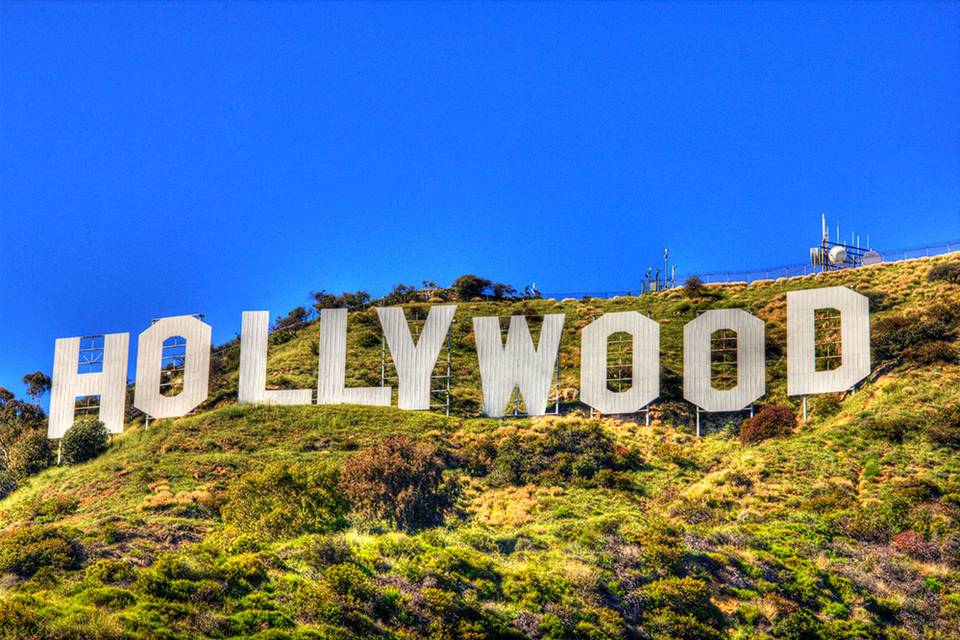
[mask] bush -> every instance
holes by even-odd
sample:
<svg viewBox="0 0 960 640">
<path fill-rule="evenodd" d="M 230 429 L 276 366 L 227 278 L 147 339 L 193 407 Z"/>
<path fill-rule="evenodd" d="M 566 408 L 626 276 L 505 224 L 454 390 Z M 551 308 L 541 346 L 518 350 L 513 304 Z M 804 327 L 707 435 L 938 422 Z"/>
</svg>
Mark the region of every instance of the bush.
<svg viewBox="0 0 960 640">
<path fill-rule="evenodd" d="M 0 501 L 10 494 L 17 488 L 17 484 L 15 476 L 8 471 L 0 471 Z"/>
<path fill-rule="evenodd" d="M 770 438 L 788 435 L 796 428 L 797 424 L 795 415 L 790 407 L 775 405 L 766 405 L 753 417 L 744 421 L 740 433 L 741 441 L 745 444 L 756 443 Z"/>
<path fill-rule="evenodd" d="M 822 631 L 822 625 L 813 614 L 806 610 L 797 610 L 788 614 L 774 623 L 771 630 L 772 637 L 787 640 L 820 640 L 824 637 Z"/>
<path fill-rule="evenodd" d="M 949 263 L 937 265 L 930 269 L 927 277 L 929 282 L 940 281 L 944 281 L 952 284 L 956 284 L 960 283 L 960 262 L 951 262 Z"/>
<path fill-rule="evenodd" d="M 880 502 L 871 502 L 853 509 L 839 519 L 840 531 L 845 535 L 861 541 L 881 543 L 888 541 L 891 536 L 907 528 L 910 506 L 907 500 L 900 497 L 893 497 Z"/>
<path fill-rule="evenodd" d="M 893 537 L 891 542 L 895 549 L 914 558 L 924 560 L 929 560 L 932 555 L 932 547 L 920 534 L 912 530 L 908 530 L 900 533 Z"/>
<path fill-rule="evenodd" d="M 17 477 L 24 478 L 36 474 L 50 466 L 53 462 L 53 453 L 49 441 L 44 433 L 36 430 L 32 430 L 20 436 L 11 448 L 9 456 L 9 471 Z"/>
<path fill-rule="evenodd" d="M 924 434 L 928 440 L 940 446 L 950 447 L 956 449 L 960 449 L 960 403 L 940 411 L 929 421 L 924 425 Z"/>
<path fill-rule="evenodd" d="M 953 364 L 960 361 L 960 356 L 951 343 L 941 340 L 937 340 L 909 348 L 904 353 L 905 358 L 920 365 L 931 365 L 939 363 L 944 363 Z"/>
<path fill-rule="evenodd" d="M 652 583 L 642 588 L 638 599 L 642 607 L 646 611 L 644 627 L 650 628 L 656 638 L 722 638 L 720 631 L 725 625 L 724 615 L 711 601 L 709 587 L 702 581 L 688 577 L 681 578 L 669 577 Z"/>
<path fill-rule="evenodd" d="M 566 421 L 553 426 L 544 434 L 524 439 L 514 435 L 501 442 L 491 467 L 489 481 L 493 486 L 520 485 L 528 483 L 551 484 L 567 481 L 590 484 L 601 481 L 597 476 L 602 471 L 610 471 L 601 478 L 606 486 L 628 487 L 633 479 L 612 473 L 635 471 L 643 467 L 644 461 L 638 451 L 618 446 L 597 421 Z"/>
<path fill-rule="evenodd" d="M 44 637 L 45 631 L 41 618 L 36 611 L 37 607 L 36 602 L 25 598 L 21 600 L 15 596 L 0 599 L 0 629 L 2 629 L 5 640 L 36 640 Z"/>
<path fill-rule="evenodd" d="M 444 465 L 437 448 L 427 443 L 416 442 L 405 436 L 391 436 L 374 446 L 363 450 L 348 458 L 344 464 L 341 485 L 358 513 L 371 518 L 389 521 L 402 530 L 413 530 L 441 523 L 446 512 L 451 509 L 459 492 L 459 485 L 453 480 L 443 481 Z"/>
<path fill-rule="evenodd" d="M 954 310 L 941 304 L 936 310 L 932 308 L 922 315 L 893 315 L 882 318 L 873 323 L 871 331 L 874 358 L 877 362 L 892 361 L 898 362 L 906 356 L 916 355 L 920 346 L 934 342 L 940 342 L 954 333 L 954 329 L 947 320 Z"/>
<path fill-rule="evenodd" d="M 68 464 L 78 464 L 92 459 L 105 452 L 108 446 L 108 433 L 104 423 L 94 420 L 83 420 L 77 422 L 65 433 L 62 443 L 62 450 L 63 460 Z"/>
<path fill-rule="evenodd" d="M 703 293 L 705 289 L 704 284 L 700 277 L 694 275 L 687 278 L 684 283 L 684 288 L 687 294 L 691 296 L 699 295 Z"/>
<path fill-rule="evenodd" d="M 492 439 L 488 438 L 483 438 L 469 443 L 462 447 L 458 455 L 461 466 L 469 475 L 476 477 L 481 477 L 488 474 L 496 458 L 497 452 L 497 448 Z"/>
<path fill-rule="evenodd" d="M 919 420 L 916 416 L 908 414 L 885 417 L 874 416 L 866 419 L 861 425 L 866 435 L 876 439 L 886 440 L 896 444 L 902 443 L 907 436 L 917 431 L 920 425 Z"/>
<path fill-rule="evenodd" d="M 28 526 L 16 529 L 0 536 L 0 574 L 11 573 L 23 578 L 28 578 L 44 567 L 59 569 L 75 569 L 80 567 L 83 556 L 83 548 L 71 535 L 60 529 L 53 527 Z"/>
<path fill-rule="evenodd" d="M 133 564 L 125 560 L 111 559 L 101 559 L 86 569 L 86 576 L 88 580 L 94 580 L 106 584 L 125 584 L 133 581 L 136 576 L 135 570 Z"/>
<path fill-rule="evenodd" d="M 842 407 L 840 394 L 834 393 L 826 393 L 814 397 L 811 402 L 811 408 L 812 414 L 822 419 L 830 418 L 836 415 L 840 412 Z"/>
<path fill-rule="evenodd" d="M 349 505 L 339 488 L 339 477 L 335 469 L 322 468 L 318 469 L 290 468 L 284 463 L 276 462 L 263 469 L 245 474 L 229 488 L 221 513 L 224 523 L 235 527 L 238 531 L 268 539 L 282 539 L 309 533 L 322 533 L 343 528 L 346 524 L 345 518 Z"/>
</svg>

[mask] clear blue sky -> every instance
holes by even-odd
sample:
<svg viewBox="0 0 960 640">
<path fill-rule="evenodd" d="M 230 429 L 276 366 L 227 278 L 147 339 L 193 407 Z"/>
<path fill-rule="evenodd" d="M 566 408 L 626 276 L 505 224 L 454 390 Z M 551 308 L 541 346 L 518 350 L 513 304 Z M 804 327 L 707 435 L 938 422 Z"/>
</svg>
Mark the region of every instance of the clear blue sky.
<svg viewBox="0 0 960 640">
<path fill-rule="evenodd" d="M 448 281 L 465 271 L 548 291 L 634 288 L 667 245 L 684 273 L 802 262 L 819 233 L 819 213 L 887 248 L 960 237 L 960 3 L 531 4 L 1 3 L 0 9 L 0 384 L 21 392 L 21 375 L 37 369 L 51 372 L 55 337 L 130 331 L 132 344 L 153 317 L 203 311 L 219 343 L 239 330 L 241 310 L 268 309 L 276 316 L 305 301 L 310 289 L 387 291 L 396 282 Z"/>
</svg>

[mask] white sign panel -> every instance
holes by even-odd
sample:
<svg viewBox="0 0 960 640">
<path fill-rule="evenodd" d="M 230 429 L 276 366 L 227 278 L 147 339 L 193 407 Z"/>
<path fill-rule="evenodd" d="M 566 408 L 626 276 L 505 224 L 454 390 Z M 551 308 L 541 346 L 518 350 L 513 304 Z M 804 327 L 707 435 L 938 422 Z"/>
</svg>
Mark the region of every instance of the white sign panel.
<svg viewBox="0 0 960 640">
<path fill-rule="evenodd" d="M 747 407 L 764 395 L 765 379 L 764 323 L 758 318 L 740 309 L 708 310 L 684 327 L 684 398 L 707 412 L 738 411 Z M 713 387 L 711 371 L 712 335 L 723 328 L 736 332 L 737 385 L 729 390 L 721 390 Z"/>
<path fill-rule="evenodd" d="M 603 414 L 622 414 L 636 412 L 659 397 L 659 324 L 635 311 L 607 313 L 593 321 L 582 331 L 581 348 L 581 382 L 580 397 L 583 402 Z M 630 334 L 632 339 L 631 388 L 617 393 L 607 388 L 607 369 L 608 341 L 610 336 L 620 332 Z"/>
<path fill-rule="evenodd" d="M 787 292 L 787 394 L 793 396 L 845 391 L 851 388 L 870 373 L 870 342 L 869 299 L 845 287 L 831 287 Z M 836 309 L 841 314 L 841 365 L 834 370 L 816 371 L 816 331 L 815 312 L 819 309 Z"/>
<path fill-rule="evenodd" d="M 506 345 L 502 341 L 499 317 L 478 317 L 473 319 L 483 392 L 485 415 L 492 417 L 501 417 L 514 389 L 518 388 L 529 415 L 541 415 L 545 414 L 565 316 L 561 314 L 544 315 L 538 347 L 534 347 L 526 319 L 522 316 L 511 316 Z"/>
</svg>

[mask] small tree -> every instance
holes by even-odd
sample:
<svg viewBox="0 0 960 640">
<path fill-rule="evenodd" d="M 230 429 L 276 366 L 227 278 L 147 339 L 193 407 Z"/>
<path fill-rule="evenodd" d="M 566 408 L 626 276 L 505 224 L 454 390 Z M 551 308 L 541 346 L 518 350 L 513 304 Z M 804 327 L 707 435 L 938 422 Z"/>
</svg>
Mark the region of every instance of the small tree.
<svg viewBox="0 0 960 640">
<path fill-rule="evenodd" d="M 505 298 L 513 296 L 517 293 L 516 289 L 511 285 L 503 283 L 495 283 L 491 285 L 492 294 L 495 300 L 501 300 Z"/>
<path fill-rule="evenodd" d="M 342 487 L 357 512 L 367 517 L 389 521 L 401 529 L 408 531 L 441 523 L 446 512 L 452 507 L 460 489 L 454 480 L 443 480 L 444 465 L 436 447 L 427 443 L 416 442 L 405 436 L 391 436 L 374 446 L 361 451 L 348 458 L 344 465 L 342 475 Z"/>
<path fill-rule="evenodd" d="M 343 292 L 336 299 L 336 307 L 346 308 L 351 310 L 364 308 L 371 301 L 371 296 L 368 292 L 362 291 L 354 292 Z"/>
<path fill-rule="evenodd" d="M 951 262 L 945 264 L 935 265 L 928 273 L 928 281 L 932 282 L 940 280 L 945 281 L 952 284 L 956 284 L 960 283 L 960 262 Z"/>
<path fill-rule="evenodd" d="M 461 301 L 468 301 L 479 297 L 483 297 L 488 288 L 493 284 L 490 280 L 470 274 L 465 274 L 454 280 L 450 287 Z"/>
<path fill-rule="evenodd" d="M 793 410 L 789 407 L 777 405 L 766 405 L 752 418 L 745 421 L 741 429 L 741 439 L 744 444 L 756 443 L 766 439 L 790 434 L 798 426 Z"/>
<path fill-rule="evenodd" d="M 27 386 L 26 393 L 36 402 L 46 393 L 51 389 L 51 378 L 39 370 L 23 376 L 23 383 Z"/>
<path fill-rule="evenodd" d="M 108 432 L 104 423 L 97 420 L 82 420 L 77 422 L 66 431 L 62 443 L 63 460 L 69 464 L 77 464 L 94 458 L 106 451 L 108 444 Z"/>
<path fill-rule="evenodd" d="M 38 473 L 52 464 L 53 460 L 53 453 L 49 441 L 44 433 L 38 430 L 31 430 L 20 437 L 11 448 L 9 460 L 9 471 L 16 477 L 21 479 Z"/>
<path fill-rule="evenodd" d="M 278 317 L 274 325 L 274 330 L 285 328 L 304 323 L 310 318 L 310 311 L 303 306 L 299 306 L 289 311 L 287 315 L 283 317 Z"/>
<path fill-rule="evenodd" d="M 39 405 L 15 398 L 14 394 L 0 386 L 0 468 L 4 468 L 9 465 L 9 458 L 12 447 L 23 434 L 35 429 L 44 429 L 45 415 Z"/>
<path fill-rule="evenodd" d="M 695 295 L 699 295 L 703 293 L 705 289 L 702 279 L 699 276 L 693 275 L 687 278 L 684 283 L 684 288 L 687 294 L 692 296 Z"/>
<path fill-rule="evenodd" d="M 323 309 L 334 308 L 338 306 L 337 296 L 324 290 L 309 292 L 314 301 L 313 305 L 316 310 L 319 311 Z"/>
</svg>

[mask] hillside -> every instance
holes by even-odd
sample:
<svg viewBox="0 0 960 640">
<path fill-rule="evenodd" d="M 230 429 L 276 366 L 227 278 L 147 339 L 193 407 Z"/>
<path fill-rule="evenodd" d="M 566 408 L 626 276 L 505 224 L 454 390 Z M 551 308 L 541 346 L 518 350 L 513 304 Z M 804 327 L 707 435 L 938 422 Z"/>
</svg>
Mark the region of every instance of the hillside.
<svg viewBox="0 0 960 640">
<path fill-rule="evenodd" d="M 960 638 L 960 285 L 927 280 L 931 266 L 960 260 L 955 254 L 801 278 L 711 286 L 697 293 L 679 288 L 639 298 L 460 303 L 451 335 L 452 415 L 347 406 L 268 407 L 235 405 L 237 348 L 216 357 L 210 400 L 199 412 L 177 420 L 133 421 L 104 455 L 84 464 L 47 469 L 0 502 L 0 637 L 7 638 L 928 638 Z M 798 400 L 785 397 L 785 291 L 843 284 L 871 297 L 874 373 L 852 393 L 811 399 L 809 420 L 788 435 L 745 445 L 737 435 L 742 414 L 704 417 L 704 436 L 692 436 L 693 407 L 682 401 L 682 326 L 704 309 L 744 307 L 767 323 L 767 395 L 761 402 L 799 408 Z M 530 316 L 566 313 L 561 350 L 561 416 L 494 420 L 477 417 L 481 391 L 470 320 L 477 315 Z M 592 418 L 577 401 L 579 330 L 601 313 L 618 310 L 642 310 L 661 324 L 661 395 L 648 428 L 641 419 Z M 461 486 L 454 507 L 440 525 L 400 528 L 349 509 L 336 481 L 344 463 L 397 434 L 434 446 L 446 480 Z M 276 388 L 316 385 L 316 322 L 272 335 L 267 383 Z M 349 385 L 380 384 L 381 344 L 375 310 L 350 313 L 347 380 Z"/>
</svg>

